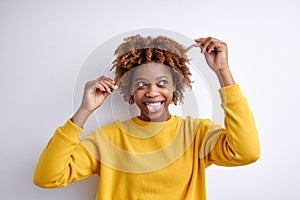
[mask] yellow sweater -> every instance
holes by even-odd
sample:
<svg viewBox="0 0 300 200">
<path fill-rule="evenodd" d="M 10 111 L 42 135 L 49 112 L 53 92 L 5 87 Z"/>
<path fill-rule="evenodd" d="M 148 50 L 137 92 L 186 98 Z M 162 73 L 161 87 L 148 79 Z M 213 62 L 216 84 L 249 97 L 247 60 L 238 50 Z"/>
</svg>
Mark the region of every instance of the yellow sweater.
<svg viewBox="0 0 300 200">
<path fill-rule="evenodd" d="M 205 185 L 205 168 L 212 164 L 227 166 L 235 166 L 248 164 L 255 161 L 259 158 L 259 143 L 254 121 L 246 100 L 242 95 L 237 84 L 220 89 L 222 104 L 225 113 L 225 129 L 213 123 L 209 120 L 188 118 L 184 119 L 174 115 L 166 122 L 150 122 L 141 121 L 136 117 L 123 122 L 117 121 L 110 125 L 97 129 L 80 142 L 80 136 L 84 131 L 69 120 L 62 126 L 58 128 L 43 152 L 37 164 L 34 175 L 34 183 L 41 187 L 61 187 L 73 182 L 87 177 L 95 173 L 99 175 L 98 191 L 96 196 L 96 200 L 118 200 L 122 199 L 135 200 L 206 200 Z"/>
</svg>

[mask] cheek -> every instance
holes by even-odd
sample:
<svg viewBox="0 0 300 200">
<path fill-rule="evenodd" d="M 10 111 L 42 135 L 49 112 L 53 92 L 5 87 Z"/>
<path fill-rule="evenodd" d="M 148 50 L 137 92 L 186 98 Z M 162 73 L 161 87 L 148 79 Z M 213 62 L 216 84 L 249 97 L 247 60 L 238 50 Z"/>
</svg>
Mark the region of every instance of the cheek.
<svg viewBox="0 0 300 200">
<path fill-rule="evenodd" d="M 137 90 L 133 92 L 132 95 L 134 98 L 134 100 L 138 100 L 142 98 L 144 94 L 145 93 L 141 90 Z"/>
<path fill-rule="evenodd" d="M 164 94 L 165 98 L 166 98 L 171 101 L 173 97 L 173 91 L 171 90 L 167 90 L 169 91 L 165 91 Z"/>
</svg>

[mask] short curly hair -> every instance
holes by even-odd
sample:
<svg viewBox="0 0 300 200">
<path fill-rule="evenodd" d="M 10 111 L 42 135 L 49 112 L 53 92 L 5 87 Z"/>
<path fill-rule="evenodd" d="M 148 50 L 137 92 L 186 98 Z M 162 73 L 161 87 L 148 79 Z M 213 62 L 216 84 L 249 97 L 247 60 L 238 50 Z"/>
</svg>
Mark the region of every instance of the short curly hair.
<svg viewBox="0 0 300 200">
<path fill-rule="evenodd" d="M 176 106 L 178 102 L 182 103 L 184 98 L 183 95 L 185 88 L 191 88 L 191 80 L 190 78 L 191 74 L 188 66 L 189 60 L 186 54 L 191 47 L 186 48 L 182 45 L 175 41 L 169 38 L 164 36 L 152 37 L 144 37 L 137 35 L 125 38 L 123 43 L 119 45 L 115 51 L 116 58 L 113 62 L 112 69 L 115 69 L 115 83 L 119 86 L 120 90 L 123 95 L 125 101 L 132 103 L 130 100 L 132 95 L 131 94 L 131 90 L 132 72 L 134 68 L 140 65 L 152 62 L 159 63 L 163 64 L 170 67 L 171 74 L 174 82 L 176 86 L 175 91 L 173 94 L 173 102 Z"/>
</svg>

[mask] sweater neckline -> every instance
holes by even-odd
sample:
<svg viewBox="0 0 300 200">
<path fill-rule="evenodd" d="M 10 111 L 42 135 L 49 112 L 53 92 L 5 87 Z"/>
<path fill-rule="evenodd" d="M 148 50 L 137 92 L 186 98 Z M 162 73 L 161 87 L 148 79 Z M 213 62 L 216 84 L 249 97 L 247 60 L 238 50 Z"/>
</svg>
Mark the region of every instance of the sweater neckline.
<svg viewBox="0 0 300 200">
<path fill-rule="evenodd" d="M 147 126 L 151 125 L 156 126 L 167 125 L 173 122 L 171 121 L 174 121 L 174 116 L 172 115 L 170 115 L 170 118 L 168 120 L 160 122 L 146 121 L 139 118 L 139 116 L 137 116 L 133 118 L 132 117 L 133 123 L 134 121 L 137 125 L 142 126 Z"/>
<path fill-rule="evenodd" d="M 124 133 L 133 137 L 142 138 L 149 138 L 154 136 L 160 133 L 166 129 L 172 127 L 175 123 L 176 125 L 176 117 L 172 114 L 169 120 L 161 122 L 151 122 L 142 120 L 137 116 L 125 121 L 126 122 L 117 122 L 117 125 L 122 129 Z"/>
</svg>

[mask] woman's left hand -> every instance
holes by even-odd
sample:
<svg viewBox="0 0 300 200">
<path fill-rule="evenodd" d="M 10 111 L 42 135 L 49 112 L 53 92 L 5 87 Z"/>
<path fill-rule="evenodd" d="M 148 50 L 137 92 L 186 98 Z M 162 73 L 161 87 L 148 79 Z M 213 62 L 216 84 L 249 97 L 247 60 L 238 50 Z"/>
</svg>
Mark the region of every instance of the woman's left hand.
<svg viewBox="0 0 300 200">
<path fill-rule="evenodd" d="M 226 43 L 223 42 L 217 39 L 210 37 L 206 37 L 208 38 L 203 38 L 195 39 L 196 45 L 194 46 L 197 46 L 201 48 L 201 52 L 204 53 L 206 60 L 207 63 L 210 67 L 216 74 L 222 87 L 230 85 L 235 84 L 234 80 L 230 71 L 228 64 L 228 51 Z"/>
<path fill-rule="evenodd" d="M 206 37 L 208 38 L 203 38 L 195 39 L 196 45 L 197 47 L 198 45 L 201 49 L 201 53 L 204 53 L 206 60 L 207 63 L 210 67 L 215 73 L 218 73 L 224 70 L 228 70 L 228 51 L 226 43 L 223 42 L 217 39 L 210 37 Z"/>
</svg>

